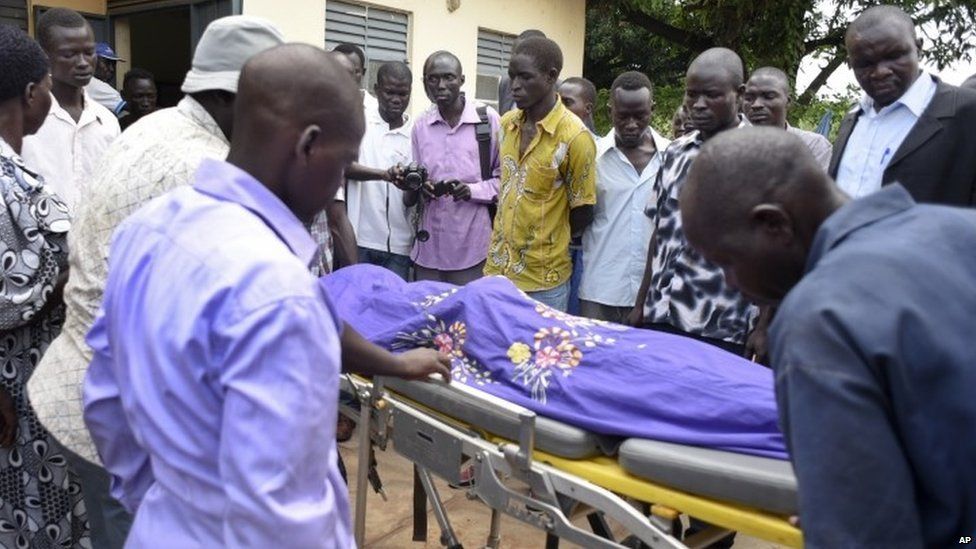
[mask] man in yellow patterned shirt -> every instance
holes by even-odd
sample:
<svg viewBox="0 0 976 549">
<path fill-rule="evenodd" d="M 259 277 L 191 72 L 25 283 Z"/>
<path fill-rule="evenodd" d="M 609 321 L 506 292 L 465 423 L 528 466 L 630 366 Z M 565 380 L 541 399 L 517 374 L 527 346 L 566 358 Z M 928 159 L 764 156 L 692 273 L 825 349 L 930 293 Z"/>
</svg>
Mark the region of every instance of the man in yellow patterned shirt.
<svg viewBox="0 0 976 549">
<path fill-rule="evenodd" d="M 533 298 L 561 311 L 567 310 L 571 269 L 569 246 L 571 236 L 581 234 L 593 219 L 593 206 L 596 201 L 595 168 L 595 144 L 586 126 L 562 104 L 556 92 L 558 77 L 562 67 L 562 52 L 554 41 L 540 37 L 522 40 L 514 50 L 509 65 L 512 96 L 517 106 L 501 118 L 500 156 L 502 169 L 498 205 L 485 271 L 485 275 L 504 275 Z"/>
</svg>

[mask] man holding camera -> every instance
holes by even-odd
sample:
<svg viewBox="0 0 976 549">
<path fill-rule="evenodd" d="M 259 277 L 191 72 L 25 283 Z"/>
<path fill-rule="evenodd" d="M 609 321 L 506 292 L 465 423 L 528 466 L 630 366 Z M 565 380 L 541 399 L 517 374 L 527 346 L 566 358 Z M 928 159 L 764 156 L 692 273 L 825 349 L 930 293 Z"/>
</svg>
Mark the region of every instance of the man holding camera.
<svg viewBox="0 0 976 549">
<path fill-rule="evenodd" d="M 377 265 L 389 269 L 404 279 L 408 279 L 411 263 L 409 255 L 414 239 L 414 231 L 408 209 L 404 204 L 403 193 L 398 186 L 403 178 L 384 175 L 402 172 L 399 167 L 390 170 L 390 166 L 404 166 L 411 162 L 410 142 L 411 122 L 405 112 L 410 100 L 412 73 L 405 63 L 391 62 L 381 66 L 377 72 L 377 80 L 374 88 L 379 108 L 366 111 L 366 131 L 360 146 L 359 164 L 348 169 L 346 198 L 348 218 L 355 232 L 359 262 Z M 381 179 L 365 180 L 364 174 L 374 173 L 385 176 Z"/>
<path fill-rule="evenodd" d="M 421 194 L 419 230 L 412 254 L 418 280 L 433 280 L 463 285 L 482 276 L 491 232 L 491 218 L 489 208 L 497 196 L 499 169 L 497 137 L 500 118 L 495 110 L 468 100 L 460 90 L 465 81 L 461 64 L 456 56 L 446 51 L 437 51 L 428 58 L 424 66 L 424 82 L 426 93 L 434 105 L 415 120 L 412 136 L 413 159 L 428 169 L 428 180 L 420 192 L 406 192 L 406 205 L 416 204 Z"/>
</svg>

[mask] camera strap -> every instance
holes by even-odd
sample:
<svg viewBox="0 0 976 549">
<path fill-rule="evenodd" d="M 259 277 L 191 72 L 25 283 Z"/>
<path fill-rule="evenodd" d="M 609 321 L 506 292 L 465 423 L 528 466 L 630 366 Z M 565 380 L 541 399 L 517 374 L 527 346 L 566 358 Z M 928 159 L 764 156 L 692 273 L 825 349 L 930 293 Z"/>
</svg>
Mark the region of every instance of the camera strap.
<svg viewBox="0 0 976 549">
<path fill-rule="evenodd" d="M 481 173 L 482 182 L 492 178 L 490 151 L 491 143 L 491 127 L 488 116 L 486 105 L 478 105 L 476 111 L 480 120 L 475 129 L 476 137 L 478 143 Z M 487 206 L 492 227 L 497 210 L 497 203 L 492 203 Z"/>
</svg>

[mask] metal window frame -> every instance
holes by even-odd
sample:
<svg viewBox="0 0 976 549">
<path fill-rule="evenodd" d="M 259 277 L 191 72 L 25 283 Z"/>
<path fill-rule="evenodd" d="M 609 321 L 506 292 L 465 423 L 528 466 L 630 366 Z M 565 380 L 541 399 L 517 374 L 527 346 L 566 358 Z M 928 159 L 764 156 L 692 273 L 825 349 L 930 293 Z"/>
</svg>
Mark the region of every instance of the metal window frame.
<svg viewBox="0 0 976 549">
<path fill-rule="evenodd" d="M 476 99 L 497 107 L 497 93 L 492 96 L 478 95 L 480 80 L 486 78 L 494 79 L 496 89 L 502 75 L 506 74 L 512 47 L 518 36 L 487 28 L 479 27 L 477 41 Z"/>
<path fill-rule="evenodd" d="M 391 61 L 401 61 L 409 64 L 411 37 L 411 13 L 370 4 L 343 0 L 327 0 L 326 5 L 325 30 L 325 48 L 330 50 L 338 44 L 344 42 L 354 44 L 363 49 L 366 58 L 365 63 L 366 74 L 363 82 L 365 89 L 371 89 L 375 81 L 375 66 L 382 62 Z"/>
<path fill-rule="evenodd" d="M 27 32 L 29 28 L 29 8 L 27 0 L 0 0 L 0 24 L 6 24 L 15 26 Z"/>
</svg>

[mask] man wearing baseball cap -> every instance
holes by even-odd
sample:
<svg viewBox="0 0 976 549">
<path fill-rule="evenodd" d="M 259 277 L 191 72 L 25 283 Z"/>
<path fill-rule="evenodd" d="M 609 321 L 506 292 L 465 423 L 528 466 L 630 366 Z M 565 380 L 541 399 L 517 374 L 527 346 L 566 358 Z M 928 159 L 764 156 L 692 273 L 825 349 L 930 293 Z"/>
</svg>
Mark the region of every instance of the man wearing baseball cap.
<svg viewBox="0 0 976 549">
<path fill-rule="evenodd" d="M 101 302 L 107 276 L 109 244 L 114 230 L 127 216 L 152 199 L 173 189 L 190 183 L 203 158 L 223 159 L 227 157 L 239 72 L 251 56 L 284 43 L 284 37 L 268 20 L 247 16 L 230 16 L 211 22 L 200 39 L 181 90 L 187 94 L 176 107 L 156 111 L 121 135 L 105 153 L 104 160 L 85 190 L 69 236 L 71 274 L 64 295 L 67 306 L 65 326 L 44 357 L 32 377 L 28 390 L 41 422 L 67 449 L 68 460 L 80 477 L 91 526 L 93 548 L 122 548 L 132 518 L 109 493 L 110 475 L 103 468 L 82 417 L 82 383 L 93 353 L 84 341 Z"/>
<path fill-rule="evenodd" d="M 110 45 L 104 42 L 98 42 L 95 47 L 96 61 L 92 81 L 84 88 L 88 95 L 95 101 L 105 107 L 118 117 L 127 105 L 115 87 L 116 79 L 117 63 L 126 61 L 119 57 Z"/>
</svg>

